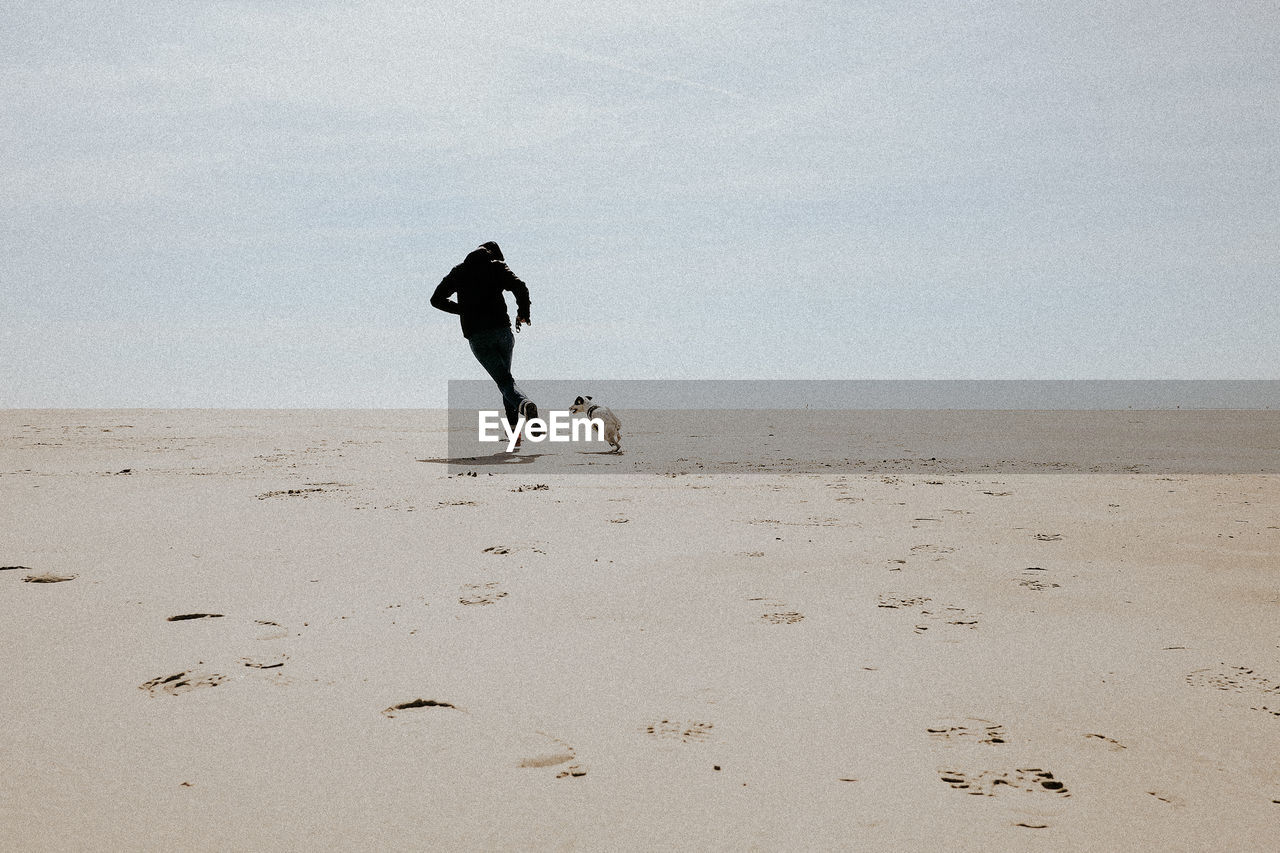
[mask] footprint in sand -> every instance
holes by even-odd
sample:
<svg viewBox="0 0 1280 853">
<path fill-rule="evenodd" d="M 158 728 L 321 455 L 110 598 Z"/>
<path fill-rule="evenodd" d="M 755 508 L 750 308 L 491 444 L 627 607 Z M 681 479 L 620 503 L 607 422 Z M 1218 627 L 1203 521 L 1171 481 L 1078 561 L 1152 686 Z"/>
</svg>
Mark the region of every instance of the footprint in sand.
<svg viewBox="0 0 1280 853">
<path fill-rule="evenodd" d="M 280 630 L 256 637 L 259 640 L 270 640 L 283 639 L 289 636 L 289 630 L 276 621 L 257 619 L 252 621 L 254 625 L 275 628 Z M 225 614 L 217 613 L 193 612 L 174 615 L 166 618 L 166 622 L 181 622 L 225 618 Z"/>
<path fill-rule="evenodd" d="M 1062 534 L 1054 534 L 1038 533 L 1033 535 L 1033 538 L 1038 541 L 1048 542 L 1055 541 L 1062 541 Z"/>
<path fill-rule="evenodd" d="M 538 730 L 535 737 L 540 741 L 542 748 L 531 743 L 532 738 L 524 739 L 525 746 L 531 748 L 524 750 L 524 755 L 515 765 L 520 768 L 533 769 L 559 767 L 577 759 L 576 749 L 562 740 Z M 393 719 L 405 712 L 423 709 L 430 711 L 457 711 L 469 716 L 470 712 L 450 702 L 419 698 L 390 706 L 382 711 L 383 716 Z M 571 764 L 559 771 L 555 778 L 578 778 L 586 775 L 587 769 L 578 764 Z"/>
<path fill-rule="evenodd" d="M 941 546 L 934 544 L 921 544 L 910 548 L 911 552 L 917 554 L 934 554 L 941 555 L 950 554 L 955 552 L 955 548 L 948 546 Z"/>
<path fill-rule="evenodd" d="M 461 605 L 476 605 L 481 606 L 494 604 L 500 599 L 507 597 L 508 593 L 502 587 L 500 583 L 495 581 L 482 584 L 464 584 L 461 588 L 462 595 L 458 598 Z"/>
<path fill-rule="evenodd" d="M 265 500 L 278 497 L 299 497 L 306 498 L 313 494 L 322 493 L 332 490 L 317 486 L 311 486 L 309 487 L 269 491 L 255 496 L 259 500 Z"/>
<path fill-rule="evenodd" d="M 707 741 L 713 727 L 711 723 L 694 721 L 684 722 L 663 719 L 645 727 L 643 731 L 651 736 L 662 739 L 679 740 L 686 743 Z"/>
<path fill-rule="evenodd" d="M 879 595 L 877 604 L 879 608 L 898 609 L 914 609 L 919 608 L 918 613 L 921 619 L 912 629 L 917 633 L 926 633 L 934 622 L 950 626 L 965 627 L 972 629 L 976 628 L 979 622 L 979 614 L 971 613 L 961 606 L 940 604 L 934 605 L 929 597 L 925 596 L 890 593 Z"/>
<path fill-rule="evenodd" d="M 1003 744 L 1007 742 L 1007 736 L 1001 725 L 988 720 L 976 718 L 962 718 L 942 721 L 926 730 L 933 739 L 950 741 L 955 740 L 974 740 L 982 744 Z"/>
<path fill-rule="evenodd" d="M 483 549 L 483 553 L 498 555 L 508 555 L 520 551 L 529 551 L 539 554 L 545 554 L 545 551 L 538 547 L 533 545 L 520 545 L 500 545 L 490 546 Z"/>
<path fill-rule="evenodd" d="M 800 622 L 805 618 L 802 613 L 791 611 L 773 612 L 763 614 L 760 618 L 764 621 L 773 624 L 794 624 Z"/>
<path fill-rule="evenodd" d="M 430 699 L 423 699 L 420 698 L 393 705 L 383 710 L 382 714 L 394 720 L 398 712 L 409 710 L 425 708 L 436 709 L 448 709 L 461 710 L 451 703 Z"/>
<path fill-rule="evenodd" d="M 277 629 L 260 635 L 256 637 L 257 640 L 266 641 L 284 639 L 289 637 L 290 633 L 289 629 L 277 622 L 270 620 L 254 620 L 255 625 Z"/>
<path fill-rule="evenodd" d="M 539 736 L 547 739 L 552 744 L 547 752 L 533 755 L 522 759 L 517 765 L 521 768 L 537 768 L 556 767 L 573 761 L 576 757 L 576 750 L 564 741 L 541 732 L 536 732 Z M 556 774 L 555 779 L 574 778 L 579 778 L 586 775 L 587 770 L 579 764 L 571 764 Z"/>
<path fill-rule="evenodd" d="M 157 677 L 144 683 L 138 687 L 154 696 L 164 693 L 170 695 L 178 695 L 197 689 L 205 687 L 216 687 L 227 681 L 228 677 L 220 674 L 212 673 L 197 673 L 191 669 L 170 675 Z"/>
<path fill-rule="evenodd" d="M 1084 737 L 1092 739 L 1096 739 L 1108 744 L 1110 751 L 1116 751 L 1126 750 L 1126 747 L 1118 741 L 1114 739 L 1101 734 L 1093 733 L 1086 733 Z"/>
<path fill-rule="evenodd" d="M 804 620 L 804 616 L 801 612 L 785 610 L 788 606 L 785 602 L 771 597 L 753 597 L 746 600 L 750 602 L 761 602 L 770 609 L 759 617 L 763 621 L 772 624 L 794 624 Z"/>
<path fill-rule="evenodd" d="M 928 620 L 939 621 L 947 625 L 972 628 L 976 628 L 979 621 L 978 616 L 969 612 L 965 608 L 953 605 L 945 605 L 940 608 L 924 609 L 920 611 L 921 616 Z M 917 631 L 928 630 L 922 626 L 916 625 Z"/>
<path fill-rule="evenodd" d="M 1042 591 L 1048 589 L 1061 587 L 1058 583 L 1050 582 L 1035 578 L 1019 579 L 1019 585 L 1028 589 L 1035 591 Z"/>
<path fill-rule="evenodd" d="M 559 765 L 573 760 L 575 756 L 572 750 L 562 752 L 552 752 L 542 755 L 538 755 L 522 759 L 518 765 L 521 768 L 539 768 Z"/>
<path fill-rule="evenodd" d="M 1019 768 L 1005 771 L 986 770 L 974 773 L 952 770 L 940 770 L 940 778 L 954 789 L 962 790 L 971 795 L 992 796 L 1006 792 L 1017 792 L 1025 794 L 1044 794 L 1060 797 L 1069 797 L 1070 793 L 1062 782 L 1056 779 L 1051 771 L 1035 768 Z"/>
<path fill-rule="evenodd" d="M 878 596 L 878 601 L 877 606 L 883 608 L 894 609 L 916 607 L 931 601 L 931 598 L 924 596 L 912 596 L 897 594 L 883 594 Z"/>
<path fill-rule="evenodd" d="M 282 653 L 275 656 L 266 658 L 248 657 L 241 658 L 239 662 L 246 667 L 259 670 L 275 670 L 283 667 L 288 659 L 288 655 Z"/>
<path fill-rule="evenodd" d="M 1185 679 L 1191 686 L 1212 688 L 1226 691 L 1271 694 L 1280 693 L 1280 684 L 1246 667 L 1221 664 L 1217 667 L 1196 670 L 1188 674 Z"/>
</svg>

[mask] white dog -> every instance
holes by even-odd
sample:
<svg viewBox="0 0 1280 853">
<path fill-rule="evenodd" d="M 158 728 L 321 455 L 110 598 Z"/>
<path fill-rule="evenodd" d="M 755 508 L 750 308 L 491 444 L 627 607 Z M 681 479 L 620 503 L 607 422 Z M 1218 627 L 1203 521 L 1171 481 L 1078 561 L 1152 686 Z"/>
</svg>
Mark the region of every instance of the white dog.
<svg viewBox="0 0 1280 853">
<path fill-rule="evenodd" d="M 607 407 L 592 402 L 592 396 L 578 396 L 569 410 L 570 413 L 584 415 L 589 418 L 597 418 L 601 420 L 604 426 L 604 438 L 612 447 L 612 452 L 621 452 L 621 423 L 617 416 Z"/>
</svg>

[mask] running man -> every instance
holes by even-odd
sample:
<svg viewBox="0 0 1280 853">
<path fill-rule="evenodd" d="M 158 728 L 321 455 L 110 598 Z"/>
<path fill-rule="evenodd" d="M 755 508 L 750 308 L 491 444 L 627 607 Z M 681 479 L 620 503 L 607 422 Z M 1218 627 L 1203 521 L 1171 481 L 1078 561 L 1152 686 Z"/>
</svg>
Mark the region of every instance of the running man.
<svg viewBox="0 0 1280 853">
<path fill-rule="evenodd" d="M 437 286 L 431 298 L 431 306 L 448 313 L 459 315 L 463 334 L 476 358 L 496 383 L 502 395 L 506 419 L 513 431 L 521 415 L 528 421 L 538 416 L 537 406 L 519 390 L 511 373 L 514 348 L 514 336 L 503 291 L 509 290 L 515 295 L 517 307 L 515 330 L 519 331 L 521 325 L 531 325 L 529 292 L 527 285 L 510 270 L 497 243 L 489 241 L 469 253 L 461 264 L 454 267 Z M 456 303 L 449 298 L 456 295 Z"/>
</svg>

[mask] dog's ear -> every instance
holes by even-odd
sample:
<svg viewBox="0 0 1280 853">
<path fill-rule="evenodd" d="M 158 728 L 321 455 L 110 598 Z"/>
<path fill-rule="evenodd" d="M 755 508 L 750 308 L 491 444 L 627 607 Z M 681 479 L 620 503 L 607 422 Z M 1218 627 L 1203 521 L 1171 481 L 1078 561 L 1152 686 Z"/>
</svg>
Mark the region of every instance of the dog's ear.
<svg viewBox="0 0 1280 853">
<path fill-rule="evenodd" d="M 575 400 L 573 405 L 581 405 L 584 403 L 584 399 L 582 396 L 578 396 Z"/>
<path fill-rule="evenodd" d="M 587 396 L 586 395 L 585 400 L 589 401 L 593 399 L 591 396 Z"/>
</svg>

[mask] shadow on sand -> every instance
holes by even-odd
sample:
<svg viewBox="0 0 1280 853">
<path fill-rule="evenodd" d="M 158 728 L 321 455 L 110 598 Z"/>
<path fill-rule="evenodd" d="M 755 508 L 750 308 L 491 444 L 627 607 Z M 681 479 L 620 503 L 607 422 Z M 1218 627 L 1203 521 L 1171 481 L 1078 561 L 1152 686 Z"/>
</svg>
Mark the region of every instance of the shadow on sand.
<svg viewBox="0 0 1280 853">
<path fill-rule="evenodd" d="M 416 460 L 420 462 L 461 466 L 481 466 L 492 465 L 496 466 L 517 465 L 530 463 L 544 454 L 526 454 L 528 455 L 501 452 L 487 456 L 460 457 L 450 458 L 429 458 Z"/>
</svg>

